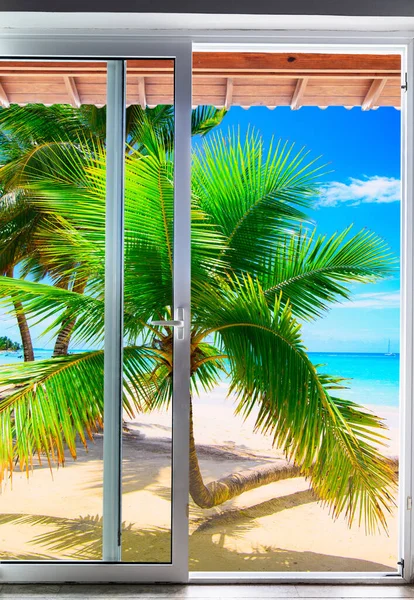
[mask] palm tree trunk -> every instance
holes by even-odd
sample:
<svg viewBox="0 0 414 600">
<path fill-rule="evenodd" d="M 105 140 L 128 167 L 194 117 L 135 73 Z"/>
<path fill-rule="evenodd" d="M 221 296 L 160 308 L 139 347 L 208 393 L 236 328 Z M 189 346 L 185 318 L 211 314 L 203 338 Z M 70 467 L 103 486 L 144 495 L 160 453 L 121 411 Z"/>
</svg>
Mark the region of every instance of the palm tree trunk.
<svg viewBox="0 0 414 600">
<path fill-rule="evenodd" d="M 22 342 L 23 350 L 24 362 L 29 362 L 34 361 L 34 354 L 30 331 L 24 311 L 23 306 L 21 302 L 13 298 L 12 299 L 20 333 Z"/>
<path fill-rule="evenodd" d="M 63 356 L 67 356 L 71 337 L 76 322 L 76 318 L 64 321 L 64 324 L 60 330 L 57 336 L 55 344 L 53 353 L 53 357 Z M 78 282 L 75 280 L 72 291 L 78 293 L 83 294 L 86 286 L 86 280 L 83 278 Z"/>
<path fill-rule="evenodd" d="M 72 332 L 76 322 L 76 319 L 72 319 L 65 324 L 60 330 L 57 336 L 54 348 L 52 357 L 65 356 L 68 354 L 68 350 Z"/>
<path fill-rule="evenodd" d="M 294 465 L 273 465 L 247 470 L 224 477 L 216 481 L 211 482 L 205 485 L 200 470 L 194 439 L 192 407 L 190 402 L 190 494 L 195 504 L 202 508 L 211 508 L 221 504 L 245 492 L 267 484 L 290 478 L 301 476 L 300 468 Z"/>
<path fill-rule="evenodd" d="M 23 305 L 19 300 L 17 300 L 15 294 L 11 297 L 20 333 L 23 349 L 24 362 L 29 362 L 34 361 L 34 354 L 30 331 L 24 310 Z M 13 268 L 10 268 L 7 272 L 7 277 L 13 277 Z"/>
</svg>

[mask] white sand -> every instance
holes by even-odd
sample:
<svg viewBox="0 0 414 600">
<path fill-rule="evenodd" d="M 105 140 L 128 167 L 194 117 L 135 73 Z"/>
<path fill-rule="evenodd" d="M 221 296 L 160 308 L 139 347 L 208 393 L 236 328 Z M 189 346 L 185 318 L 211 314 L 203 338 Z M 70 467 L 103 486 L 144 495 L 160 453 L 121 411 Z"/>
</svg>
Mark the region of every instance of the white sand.
<svg viewBox="0 0 414 600">
<path fill-rule="evenodd" d="M 343 520 L 333 521 L 326 508 L 322 508 L 312 495 L 303 477 L 271 484 L 247 493 L 214 509 L 203 510 L 190 503 L 190 566 L 191 570 L 344 571 L 382 571 L 395 569 L 397 560 L 397 519 L 395 514 L 388 519 L 389 535 L 366 536 L 364 529 L 357 526 L 349 529 Z M 65 467 L 51 473 L 46 466 L 37 467 L 30 479 L 18 472 L 14 473 L 12 489 L 8 482 L 0 500 L 0 558 L 81 558 L 98 559 L 101 551 L 102 479 L 102 436 L 98 436 L 87 453 L 81 448 L 76 463 L 69 458 Z M 123 519 L 126 524 L 123 539 L 123 560 L 150 562 L 168 561 L 170 557 L 171 415 L 162 413 L 141 415 L 128 425 L 130 431 L 123 436 L 124 469 Z M 273 449 L 269 439 L 253 431 L 251 420 L 243 424 L 240 417 L 234 416 L 231 401 L 223 402 L 225 388 L 224 384 L 209 395 L 209 405 L 200 400 L 194 406 L 195 434 L 203 474 L 206 482 L 233 472 L 282 459 L 281 454 Z M 387 454 L 398 455 L 398 411 L 387 407 L 380 412 L 389 421 L 393 440 Z"/>
</svg>

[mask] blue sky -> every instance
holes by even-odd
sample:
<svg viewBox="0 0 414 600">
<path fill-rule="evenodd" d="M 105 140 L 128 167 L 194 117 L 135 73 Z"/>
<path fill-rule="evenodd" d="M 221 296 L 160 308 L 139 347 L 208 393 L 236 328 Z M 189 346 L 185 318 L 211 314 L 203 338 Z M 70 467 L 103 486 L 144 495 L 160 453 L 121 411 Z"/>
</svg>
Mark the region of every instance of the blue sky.
<svg viewBox="0 0 414 600">
<path fill-rule="evenodd" d="M 303 107 L 297 111 L 291 111 L 289 107 L 279 107 L 274 110 L 258 107 L 247 110 L 234 106 L 229 112 L 220 128 L 225 132 L 231 127 L 239 127 L 242 135 L 252 126 L 260 131 L 266 143 L 273 136 L 296 143 L 298 149 L 304 146 L 310 150 L 314 157 L 321 155 L 323 163 L 330 163 L 328 168 L 331 172 L 323 177 L 323 191 L 318 207 L 311 211 L 311 216 L 316 222 L 319 232 L 330 234 L 354 223 L 354 232 L 366 227 L 376 232 L 388 242 L 395 254 L 399 256 L 400 230 L 400 112 L 391 107 L 364 112 L 356 107 L 350 110 L 340 107 L 330 107 L 324 110 L 311 107 Z M 306 345 L 310 351 L 375 352 L 385 352 L 390 338 L 393 352 L 397 352 L 399 343 L 399 278 L 397 277 L 371 285 L 357 285 L 353 286 L 354 302 L 332 309 L 326 317 L 314 323 L 302 326 Z"/>
<path fill-rule="evenodd" d="M 255 107 L 248 110 L 233 106 L 220 128 L 226 133 L 229 127 L 239 127 L 243 135 L 249 126 L 260 131 L 266 142 L 273 136 L 296 143 L 298 149 L 304 145 L 315 157 L 321 155 L 332 171 L 323 178 L 323 194 L 317 207 L 310 212 L 320 232 L 330 234 L 353 223 L 355 232 L 365 227 L 373 230 L 386 239 L 395 254 L 399 255 L 399 227 L 400 131 L 400 112 L 392 108 L 380 108 L 374 111 L 363 112 L 360 108 L 346 109 L 342 107 L 331 107 L 324 110 L 305 106 L 297 111 L 291 111 L 289 107 L 279 107 L 272 111 L 264 107 Z M 354 302 L 333 308 L 326 317 L 303 327 L 305 343 L 310 351 L 384 352 L 390 338 L 393 352 L 398 352 L 399 336 L 399 278 L 394 278 L 372 285 L 354 285 Z M 0 333 L 19 341 L 19 334 L 13 318 L 0 313 Z M 31 330 L 35 347 L 53 347 L 53 341 L 39 337 L 43 327 L 37 326 Z"/>
</svg>

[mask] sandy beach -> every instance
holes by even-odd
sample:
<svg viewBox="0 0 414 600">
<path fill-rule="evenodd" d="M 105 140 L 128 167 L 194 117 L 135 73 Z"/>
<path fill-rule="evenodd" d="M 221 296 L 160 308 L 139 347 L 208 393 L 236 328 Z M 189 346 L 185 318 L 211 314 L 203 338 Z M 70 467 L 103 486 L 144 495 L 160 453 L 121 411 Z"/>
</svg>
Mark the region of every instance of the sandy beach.
<svg viewBox="0 0 414 600">
<path fill-rule="evenodd" d="M 197 571 L 393 571 L 397 565 L 397 513 L 388 519 L 389 534 L 368 535 L 357 524 L 350 530 L 342 518 L 335 522 L 314 496 L 303 477 L 270 484 L 244 494 L 216 508 L 204 511 L 190 502 L 190 569 Z M 77 462 L 68 457 L 66 467 L 51 472 L 46 465 L 36 466 L 30 478 L 16 470 L 12 483 L 7 482 L 0 497 L 0 559 L 99 559 L 101 550 L 102 516 L 102 435 L 98 435 L 87 451 L 80 447 Z M 154 413 L 139 416 L 128 422 L 123 438 L 123 519 L 124 523 L 123 560 L 136 562 L 165 562 L 170 560 L 171 494 L 171 413 Z M 241 470 L 284 460 L 282 454 L 273 448 L 269 439 L 253 431 L 252 421 L 235 416 L 231 400 L 224 401 L 225 383 L 209 394 L 209 405 L 203 397 L 194 404 L 195 435 L 202 472 L 206 482 Z M 392 442 L 386 453 L 392 456 L 398 455 L 398 409 L 381 407 L 381 414 L 389 425 Z"/>
</svg>

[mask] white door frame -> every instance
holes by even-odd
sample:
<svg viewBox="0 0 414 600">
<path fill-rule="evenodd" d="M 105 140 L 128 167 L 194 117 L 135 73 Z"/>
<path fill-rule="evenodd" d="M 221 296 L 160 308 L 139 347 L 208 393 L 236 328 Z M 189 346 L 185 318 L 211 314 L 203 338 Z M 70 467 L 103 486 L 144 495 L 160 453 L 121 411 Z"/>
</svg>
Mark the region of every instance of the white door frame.
<svg viewBox="0 0 414 600">
<path fill-rule="evenodd" d="M 414 526 L 411 507 L 413 491 L 414 446 L 413 441 L 414 426 L 413 395 L 414 334 L 413 313 L 413 287 L 414 283 L 413 240 L 414 217 L 413 209 L 414 180 L 413 175 L 414 153 L 414 101 L 413 84 L 408 83 L 407 93 L 402 94 L 401 119 L 401 180 L 402 184 L 401 215 L 401 308 L 400 327 L 401 331 L 400 366 L 400 477 L 398 498 L 399 526 L 399 572 L 395 574 L 385 573 L 334 573 L 326 572 L 312 573 L 290 572 L 283 573 L 217 572 L 212 573 L 190 572 L 190 581 L 204 583 L 214 580 L 221 583 L 244 581 L 248 582 L 279 581 L 287 582 L 302 581 L 322 582 L 328 580 L 339 582 L 377 581 L 383 583 L 414 580 L 413 553 Z M 193 35 L 193 51 L 238 52 L 286 52 L 372 54 L 396 54 L 401 56 L 402 64 L 401 86 L 405 84 L 405 73 L 409 82 L 414 81 L 414 51 L 413 34 L 402 37 L 398 34 L 369 33 L 351 32 L 275 32 L 273 36 L 266 32 L 250 32 L 242 37 L 238 31 L 201 33 Z"/>
<path fill-rule="evenodd" d="M 402 288 L 401 311 L 401 391 L 400 516 L 400 555 L 405 561 L 403 574 L 394 576 L 362 573 L 230 573 L 192 574 L 189 579 L 195 582 L 234 581 L 247 580 L 252 582 L 289 581 L 324 581 L 347 582 L 366 581 L 386 583 L 406 582 L 414 579 L 413 554 L 414 525 L 409 500 L 413 495 L 413 427 L 414 412 L 412 408 L 413 388 L 413 352 L 414 328 L 412 295 L 414 282 L 413 263 L 413 250 L 414 134 L 414 69 L 413 32 L 303 31 L 147 31 L 113 31 L 81 30 L 83 17 L 79 14 L 79 29 L 55 34 L 49 30 L 26 31 L 0 32 L 0 56 L 11 58 L 87 57 L 94 58 L 176 57 L 176 118 L 177 144 L 175 160 L 176 186 L 175 235 L 185 241 L 176 245 L 176 263 L 174 267 L 175 291 L 175 306 L 189 306 L 189 276 L 190 144 L 189 117 L 191 106 L 191 43 L 200 49 L 219 48 L 246 50 L 246 44 L 258 51 L 316 51 L 360 53 L 396 52 L 402 55 L 404 72 L 408 74 L 408 90 L 404 97 L 402 109 L 402 241 L 401 270 Z M 165 565 L 89 564 L 85 563 L 42 565 L 4 563 L 0 567 L 0 581 L 187 581 L 188 540 L 187 536 L 188 468 L 188 444 L 188 386 L 185 380 L 188 375 L 188 330 L 184 342 L 174 359 L 183 366 L 174 378 L 183 396 L 175 398 L 173 417 L 176 436 L 173 445 L 173 465 L 176 483 L 174 489 L 173 551 L 180 559 L 175 569 Z"/>
</svg>

